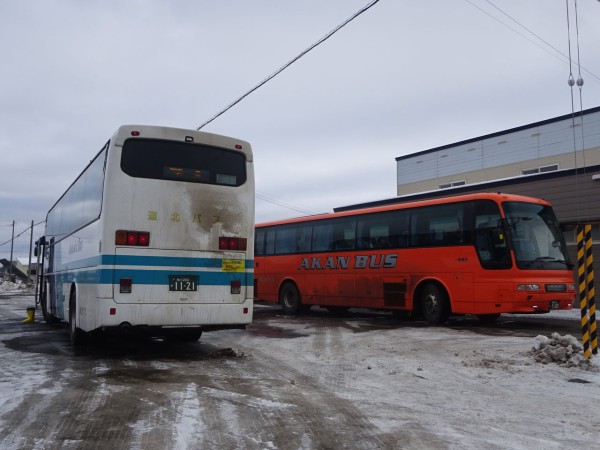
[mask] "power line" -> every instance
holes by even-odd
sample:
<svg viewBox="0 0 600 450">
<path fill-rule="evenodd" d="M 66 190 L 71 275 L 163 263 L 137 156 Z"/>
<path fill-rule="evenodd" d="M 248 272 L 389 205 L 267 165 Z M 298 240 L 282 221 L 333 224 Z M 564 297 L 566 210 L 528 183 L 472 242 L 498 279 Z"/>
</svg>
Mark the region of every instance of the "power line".
<svg viewBox="0 0 600 450">
<path fill-rule="evenodd" d="M 12 239 L 10 239 L 4 242 L 0 243 L 0 246 L 6 245 L 7 244 L 14 240 L 15 240 L 28 231 L 33 227 L 30 226 L 27 227 L 27 228 L 19 233 Z M 35 227 L 46 222 L 43 220 L 33 225 L 34 228 Z"/>
<path fill-rule="evenodd" d="M 379 0 L 373 0 L 368 4 L 339 25 L 319 40 L 298 55 L 276 71 L 253 88 L 248 91 L 222 110 L 207 121 L 200 125 L 196 130 L 201 130 L 202 128 L 216 119 L 243 100 L 252 93 L 261 87 L 312 50 L 325 41 L 342 28 L 379 2 Z"/>
<path fill-rule="evenodd" d="M 256 193 L 255 195 L 257 198 L 267 202 L 299 212 L 308 215 L 312 215 L 321 214 L 314 211 L 307 210 L 295 205 L 278 200 L 277 200 L 272 197 L 268 197 L 262 194 Z"/>
<path fill-rule="evenodd" d="M 552 49 L 556 54 L 549 51 L 537 42 L 536 42 L 517 30 L 474 3 L 470 0 L 464 0 L 475 8 L 487 15 L 491 18 L 517 34 L 544 51 L 559 59 L 563 58 L 567 60 L 570 64 L 572 60 L 570 55 L 567 55 L 552 45 L 537 34 L 528 28 L 502 9 L 489 0 L 484 0 L 494 8 L 527 32 L 532 35 L 548 47 Z M 580 67 L 589 75 L 599 81 L 600 81 L 600 77 L 583 67 Z"/>
</svg>

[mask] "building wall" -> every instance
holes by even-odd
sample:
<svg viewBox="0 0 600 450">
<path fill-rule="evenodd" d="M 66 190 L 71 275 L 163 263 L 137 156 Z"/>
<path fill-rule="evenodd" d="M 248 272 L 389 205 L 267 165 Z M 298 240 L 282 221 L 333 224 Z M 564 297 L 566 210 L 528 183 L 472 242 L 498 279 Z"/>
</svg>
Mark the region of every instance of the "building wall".
<svg viewBox="0 0 600 450">
<path fill-rule="evenodd" d="M 600 108 L 594 108 L 575 116 L 567 115 L 528 125 L 396 158 L 397 164 L 397 195 L 405 195 L 420 192 L 439 189 L 441 185 L 482 183 L 491 180 L 524 176 L 521 171 L 554 165 L 561 170 L 600 164 Z"/>
<path fill-rule="evenodd" d="M 531 160 L 527 160 L 505 165 L 472 171 L 467 171 L 448 176 L 439 177 L 415 182 L 411 183 L 399 184 L 397 190 L 397 195 L 409 195 L 415 193 L 441 189 L 439 185 L 455 183 L 463 180 L 465 185 L 483 183 L 493 180 L 512 178 L 534 176 L 532 175 L 521 175 L 523 170 L 545 167 L 556 164 L 560 170 L 569 169 L 583 166 L 584 162 L 588 167 L 593 166 L 600 165 L 600 146 L 582 151 Z"/>
</svg>

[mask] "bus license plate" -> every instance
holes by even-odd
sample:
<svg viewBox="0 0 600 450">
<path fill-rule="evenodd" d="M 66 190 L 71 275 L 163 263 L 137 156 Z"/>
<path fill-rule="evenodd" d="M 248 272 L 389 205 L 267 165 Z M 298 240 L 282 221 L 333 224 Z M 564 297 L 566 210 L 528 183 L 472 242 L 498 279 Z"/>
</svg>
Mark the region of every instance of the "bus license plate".
<svg viewBox="0 0 600 450">
<path fill-rule="evenodd" d="M 196 276 L 169 276 L 169 291 L 197 291 L 198 277 Z"/>
<path fill-rule="evenodd" d="M 549 309 L 552 310 L 558 310 L 560 307 L 560 301 L 556 300 L 552 301 L 550 301 L 549 305 Z"/>
</svg>

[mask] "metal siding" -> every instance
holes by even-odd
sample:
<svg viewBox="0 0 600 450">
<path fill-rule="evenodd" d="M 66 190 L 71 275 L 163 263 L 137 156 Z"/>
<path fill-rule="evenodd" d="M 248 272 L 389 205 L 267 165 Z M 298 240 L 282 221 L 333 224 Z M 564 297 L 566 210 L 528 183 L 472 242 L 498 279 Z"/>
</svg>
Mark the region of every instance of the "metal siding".
<svg viewBox="0 0 600 450">
<path fill-rule="evenodd" d="M 431 154 L 409 161 L 401 165 L 399 161 L 397 165 L 398 180 L 398 184 L 402 184 L 409 183 L 426 179 L 436 178 L 438 176 L 437 171 L 437 158 L 435 154 Z"/>
<path fill-rule="evenodd" d="M 439 177 L 450 176 L 459 173 L 470 171 L 478 170 L 483 167 L 483 160 L 481 146 L 464 145 L 451 150 L 440 151 L 439 164 Z M 442 156 L 446 154 L 446 158 Z"/>
<path fill-rule="evenodd" d="M 445 147 L 426 153 L 420 152 L 412 157 L 404 157 L 397 161 L 397 178 L 398 186 L 444 177 L 455 177 L 451 180 L 465 179 L 458 174 L 513 164 L 531 162 L 531 164 L 524 164 L 522 168 L 537 167 L 534 162 L 538 159 L 568 154 L 583 148 L 589 149 L 600 146 L 600 110 L 583 116 L 583 137 L 581 130 L 581 117 L 575 117 L 575 133 L 573 133 L 573 120 L 569 118 L 503 134 L 495 134 L 489 137 Z M 515 172 L 513 176 L 520 175 Z"/>
</svg>

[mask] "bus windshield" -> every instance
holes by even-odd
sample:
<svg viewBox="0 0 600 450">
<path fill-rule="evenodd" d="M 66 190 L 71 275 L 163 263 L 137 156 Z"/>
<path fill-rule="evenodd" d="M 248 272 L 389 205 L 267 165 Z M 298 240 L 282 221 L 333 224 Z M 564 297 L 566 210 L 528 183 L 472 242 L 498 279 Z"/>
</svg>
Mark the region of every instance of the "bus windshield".
<svg viewBox="0 0 600 450">
<path fill-rule="evenodd" d="M 518 268 L 525 269 L 563 270 L 567 268 L 572 268 L 568 255 L 565 242 L 558 222 L 551 207 L 539 204 L 519 202 L 504 202 L 503 206 L 505 213 Z"/>
</svg>

